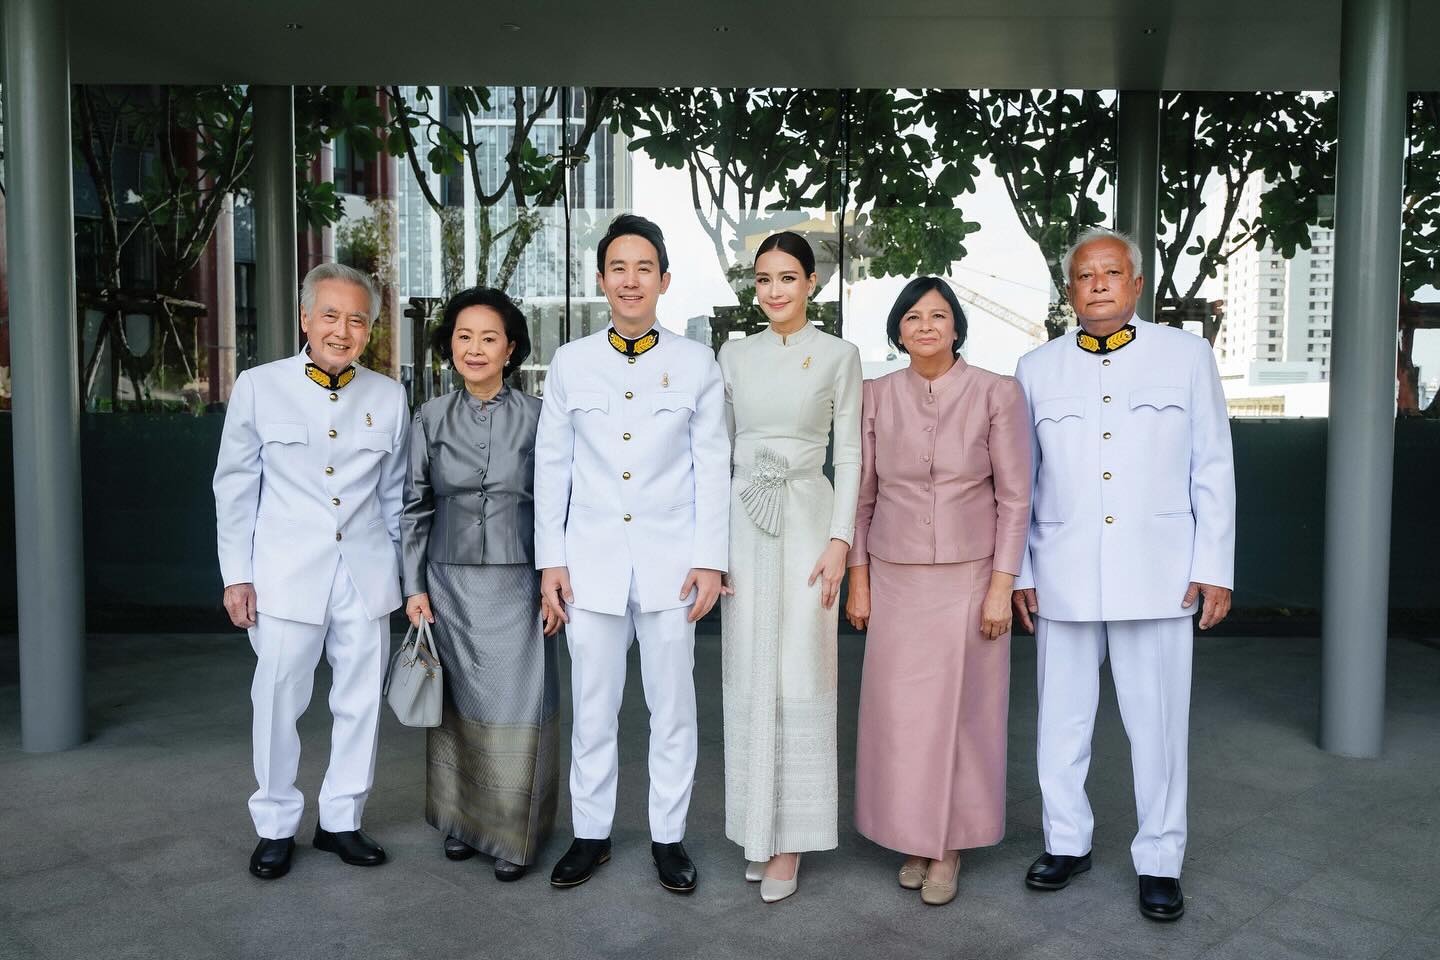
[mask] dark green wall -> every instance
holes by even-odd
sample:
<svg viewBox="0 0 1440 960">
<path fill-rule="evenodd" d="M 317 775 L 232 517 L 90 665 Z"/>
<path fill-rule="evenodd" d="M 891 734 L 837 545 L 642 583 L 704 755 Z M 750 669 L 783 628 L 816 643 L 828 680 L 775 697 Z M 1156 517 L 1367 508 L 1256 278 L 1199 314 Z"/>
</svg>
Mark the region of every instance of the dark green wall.
<svg viewBox="0 0 1440 960">
<path fill-rule="evenodd" d="M 210 484 L 222 421 L 220 415 L 201 416 L 85 415 L 82 426 L 88 617 L 95 628 L 195 629 L 224 625 L 218 601 L 221 588 L 215 555 L 214 518 Z M 1233 421 L 1239 499 L 1236 607 L 1310 612 L 1321 606 L 1326 422 L 1322 420 Z M 1405 420 L 1397 422 L 1391 601 L 1395 610 L 1440 612 L 1440 593 L 1425 568 L 1440 533 L 1440 497 L 1432 492 L 1440 475 L 1440 422 Z M 12 462 L 8 456 L 0 468 L 0 620 L 13 625 L 16 605 Z M 10 448 L 10 418 L 0 415 L 0 445 Z"/>
</svg>

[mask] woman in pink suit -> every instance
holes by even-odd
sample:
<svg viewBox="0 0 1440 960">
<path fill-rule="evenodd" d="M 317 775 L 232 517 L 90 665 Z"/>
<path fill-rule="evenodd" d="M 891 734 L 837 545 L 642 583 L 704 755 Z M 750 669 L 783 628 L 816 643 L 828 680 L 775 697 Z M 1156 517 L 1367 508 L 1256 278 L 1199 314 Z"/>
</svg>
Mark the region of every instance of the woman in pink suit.
<svg viewBox="0 0 1440 960">
<path fill-rule="evenodd" d="M 856 776 L 856 824 L 863 836 L 909 856 L 898 874 L 901 886 L 920 890 L 923 901 L 937 906 L 954 899 L 960 850 L 996 844 L 1004 830 L 1011 593 L 1024 548 L 1030 509 L 1031 460 L 1026 405 L 1016 381 L 969 365 L 958 355 L 966 333 L 965 315 L 943 279 L 923 276 L 904 287 L 889 315 L 887 329 L 891 343 L 911 357 L 909 368 L 863 384 L 861 485 L 849 572 L 848 620 L 868 631 L 861 689 Z"/>
</svg>

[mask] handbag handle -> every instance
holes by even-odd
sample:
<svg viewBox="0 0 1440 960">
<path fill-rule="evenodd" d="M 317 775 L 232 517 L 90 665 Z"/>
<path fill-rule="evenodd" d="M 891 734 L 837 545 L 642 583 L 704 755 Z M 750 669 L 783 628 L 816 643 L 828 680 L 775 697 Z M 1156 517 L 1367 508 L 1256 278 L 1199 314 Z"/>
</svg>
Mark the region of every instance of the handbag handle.
<svg viewBox="0 0 1440 960">
<path fill-rule="evenodd" d="M 427 621 L 421 618 L 418 629 L 413 623 L 409 626 L 400 646 L 391 660 L 382 685 L 382 695 L 388 694 L 395 670 L 402 663 L 408 667 L 417 660 L 421 660 L 428 670 L 440 663 L 434 644 L 433 636 Z M 413 643 L 414 649 L 407 658 L 406 653 Z"/>
<path fill-rule="evenodd" d="M 437 654 L 431 629 L 429 622 L 422 617 L 419 624 L 419 635 L 416 640 L 417 656 L 422 648 L 427 653 L 430 661 L 438 663 L 439 659 Z"/>
</svg>

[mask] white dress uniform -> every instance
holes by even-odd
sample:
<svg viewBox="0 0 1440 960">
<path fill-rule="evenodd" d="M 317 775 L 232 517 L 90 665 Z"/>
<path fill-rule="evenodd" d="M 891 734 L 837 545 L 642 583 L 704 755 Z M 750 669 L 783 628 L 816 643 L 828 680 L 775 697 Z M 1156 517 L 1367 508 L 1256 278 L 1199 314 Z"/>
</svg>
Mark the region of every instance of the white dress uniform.
<svg viewBox="0 0 1440 960">
<path fill-rule="evenodd" d="M 1182 602 L 1191 582 L 1233 587 L 1235 496 L 1229 421 L 1213 352 L 1204 338 L 1138 319 L 1103 342 L 1081 331 L 1045 344 L 1021 358 L 1016 374 L 1030 407 L 1035 478 L 1028 544 L 1015 587 L 1036 589 L 1039 708 L 1037 755 L 1047 853 L 1076 857 L 1090 852 L 1093 817 L 1085 792 L 1101 666 L 1107 655 L 1131 749 L 1139 830 L 1130 849 L 1137 874 L 1179 878 L 1186 841 L 1187 754 L 1193 617 L 1204 599 L 1187 609 Z"/>
<path fill-rule="evenodd" d="M 311 377 L 305 353 L 244 371 L 237 379 L 227 411 L 214 481 L 219 558 L 224 584 L 254 583 L 258 622 L 248 632 L 258 660 L 252 686 L 254 770 L 259 787 L 248 803 L 259 837 L 279 840 L 296 834 L 304 801 L 294 783 L 301 751 L 296 724 L 311 698 L 314 671 L 323 650 L 334 672 L 329 704 L 333 717 L 331 757 L 319 798 L 320 827 L 333 833 L 359 829 L 374 770 L 382 680 L 388 652 L 388 615 L 400 605 L 398 551 L 408 407 L 402 386 L 384 376 L 357 366 L 336 385 L 323 386 Z"/>
<path fill-rule="evenodd" d="M 652 840 L 666 844 L 683 840 L 696 760 L 697 742 L 693 668 L 694 625 L 686 622 L 695 596 L 682 598 L 679 591 L 692 567 L 726 571 L 728 554 L 729 451 L 721 373 L 710 348 L 657 328 L 629 343 L 608 329 L 557 349 L 548 371 L 535 452 L 535 552 L 537 568 L 568 567 L 574 599 L 566 632 L 572 663 L 573 730 L 570 786 L 575 837 L 599 840 L 610 836 L 618 775 L 618 715 L 626 674 L 626 653 L 633 636 L 640 643 L 644 691 L 651 718 L 649 816 Z"/>
</svg>

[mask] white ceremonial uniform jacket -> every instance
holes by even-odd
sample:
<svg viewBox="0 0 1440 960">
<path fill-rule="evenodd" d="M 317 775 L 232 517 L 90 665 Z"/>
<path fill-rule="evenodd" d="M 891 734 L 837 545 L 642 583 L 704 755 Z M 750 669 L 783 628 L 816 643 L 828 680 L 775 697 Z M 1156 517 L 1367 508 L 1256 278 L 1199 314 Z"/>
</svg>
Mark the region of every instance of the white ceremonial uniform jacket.
<svg viewBox="0 0 1440 960">
<path fill-rule="evenodd" d="M 1232 451 L 1227 410 L 1211 346 L 1202 338 L 1170 327 L 1135 319 L 1135 340 L 1103 356 L 1081 350 L 1073 332 L 1033 350 L 1020 360 L 1015 376 L 1024 390 L 1031 415 L 1034 476 L 1031 525 L 1016 589 L 1035 587 L 1040 617 L 1063 621 L 1104 621 L 1172 618 L 1192 615 L 1198 607 L 1181 606 L 1190 582 L 1233 587 L 1235 497 Z"/>
<path fill-rule="evenodd" d="M 727 570 L 730 451 L 724 416 L 723 381 L 710 348 L 658 328 L 660 341 L 632 362 L 609 345 L 606 330 L 565 345 L 556 350 L 547 374 L 535 452 L 535 567 L 568 567 L 576 608 L 618 616 L 625 613 L 633 574 L 643 612 L 677 608 L 694 601 L 680 598 L 680 590 L 691 568 Z"/>
<path fill-rule="evenodd" d="M 310 380 L 304 372 L 309 356 L 302 354 L 247 370 L 237 378 L 227 410 L 214 480 L 219 560 L 225 585 L 253 582 L 260 614 L 311 624 L 323 624 L 336 568 L 343 561 L 371 620 L 386 615 L 400 605 L 398 550 L 409 411 L 403 387 L 387 377 L 357 366 L 355 379 L 334 393 Z"/>
</svg>

